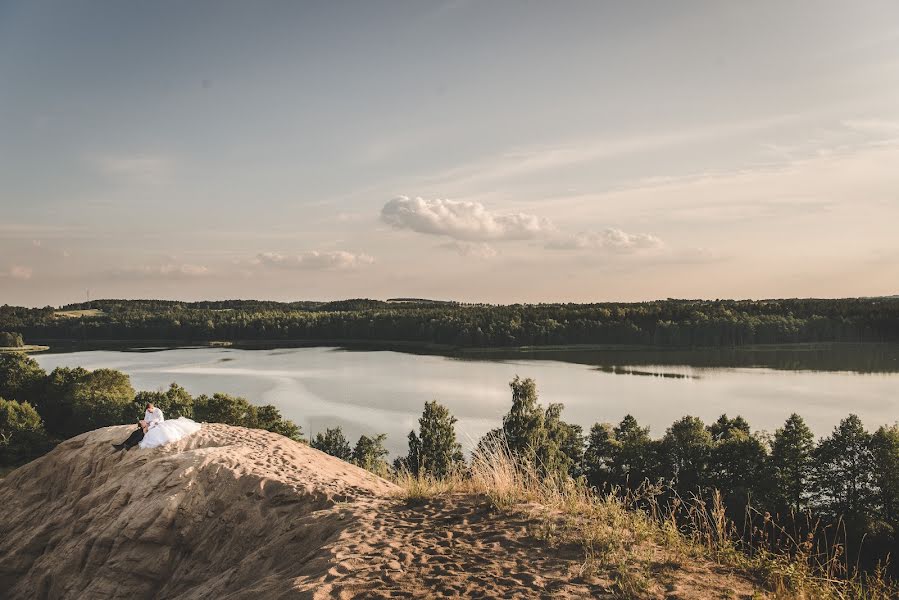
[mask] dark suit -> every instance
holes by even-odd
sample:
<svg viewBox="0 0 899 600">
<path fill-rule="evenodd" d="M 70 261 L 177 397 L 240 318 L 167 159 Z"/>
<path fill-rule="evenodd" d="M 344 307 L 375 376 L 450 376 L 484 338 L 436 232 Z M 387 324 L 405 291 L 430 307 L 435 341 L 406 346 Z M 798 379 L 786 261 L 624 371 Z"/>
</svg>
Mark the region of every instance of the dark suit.
<svg viewBox="0 0 899 600">
<path fill-rule="evenodd" d="M 144 431 L 139 425 L 136 430 L 124 441 L 122 445 L 126 450 L 131 448 L 137 445 L 142 440 L 144 436 Z"/>
</svg>

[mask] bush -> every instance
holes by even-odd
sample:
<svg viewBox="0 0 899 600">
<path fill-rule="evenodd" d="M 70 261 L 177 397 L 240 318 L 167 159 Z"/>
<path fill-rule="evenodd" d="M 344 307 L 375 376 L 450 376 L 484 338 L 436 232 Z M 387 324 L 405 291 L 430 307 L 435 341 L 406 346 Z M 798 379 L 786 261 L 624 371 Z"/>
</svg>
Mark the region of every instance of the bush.
<svg viewBox="0 0 899 600">
<path fill-rule="evenodd" d="M 24 342 L 23 338 L 20 333 L 8 332 L 2 331 L 4 332 L 0 332 L 0 347 L 24 347 Z"/>
<path fill-rule="evenodd" d="M 48 449 L 49 443 L 40 416 L 31 404 L 24 402 L 19 402 L 0 398 L 0 466 L 9 466 L 16 465 L 31 459 L 43 453 Z"/>
<path fill-rule="evenodd" d="M 425 402 L 424 412 L 419 420 L 419 435 L 412 430 L 409 434 L 409 450 L 404 467 L 414 475 L 422 473 L 441 478 L 446 477 L 459 468 L 464 466 L 464 460 L 460 444 L 456 441 L 455 424 L 457 420 L 446 408 L 435 401 Z"/>
<path fill-rule="evenodd" d="M 41 394 L 44 381 L 47 375 L 34 359 L 22 353 L 16 352 L 12 353 L 0 353 L 0 396 L 8 398 L 15 398 L 21 401 L 35 401 Z"/>
<path fill-rule="evenodd" d="M 336 457 L 348 462 L 352 460 L 353 456 L 353 452 L 349 444 L 342 431 L 340 426 L 326 429 L 324 433 L 318 432 L 311 443 L 312 447 L 328 454 Z"/>
</svg>

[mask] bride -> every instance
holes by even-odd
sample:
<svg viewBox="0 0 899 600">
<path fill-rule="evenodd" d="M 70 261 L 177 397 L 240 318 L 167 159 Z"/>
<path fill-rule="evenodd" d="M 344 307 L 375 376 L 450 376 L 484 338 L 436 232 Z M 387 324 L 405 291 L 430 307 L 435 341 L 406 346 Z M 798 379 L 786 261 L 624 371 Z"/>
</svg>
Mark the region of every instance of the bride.
<svg viewBox="0 0 899 600">
<path fill-rule="evenodd" d="M 141 449 L 158 447 L 171 442 L 177 441 L 196 432 L 201 428 L 200 424 L 186 417 L 180 417 L 173 420 L 165 420 L 162 410 L 150 403 L 147 407 L 144 420 L 146 424 L 144 436 L 138 445 Z"/>
</svg>

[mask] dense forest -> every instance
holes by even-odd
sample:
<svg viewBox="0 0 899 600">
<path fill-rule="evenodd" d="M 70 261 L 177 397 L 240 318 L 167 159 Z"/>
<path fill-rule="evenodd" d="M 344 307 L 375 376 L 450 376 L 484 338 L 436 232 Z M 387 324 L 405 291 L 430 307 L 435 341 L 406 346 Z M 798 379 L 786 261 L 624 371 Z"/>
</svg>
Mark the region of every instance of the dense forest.
<svg viewBox="0 0 899 600">
<path fill-rule="evenodd" d="M 899 341 L 899 298 L 874 298 L 866 299 L 801 299 L 748 301 L 726 300 L 669 300 L 633 303 L 502 305 L 469 304 L 411 299 L 387 301 L 360 299 L 325 302 L 280 302 L 247 300 L 188 302 L 152 300 L 101 300 L 55 308 L 0 307 L 0 330 L 19 332 L 31 343 L 53 340 L 92 341 L 162 341 L 188 343 L 215 341 L 258 342 L 326 342 L 345 341 L 426 344 L 468 348 L 623 344 L 665 347 L 735 347 L 744 345 L 819 342 L 874 342 Z"/>
<path fill-rule="evenodd" d="M 825 437 L 817 440 L 800 416 L 793 413 L 773 435 L 753 432 L 746 419 L 724 415 L 711 424 L 689 415 L 677 420 L 658 438 L 628 414 L 617 424 L 599 422 L 588 430 L 564 420 L 562 403 L 539 404 L 535 381 L 516 377 L 510 384 L 512 403 L 500 426 L 481 438 L 474 452 L 500 444 L 520 460 L 533 465 L 548 479 L 578 481 L 605 492 L 647 490 L 671 504 L 687 498 L 720 499 L 728 518 L 748 537 L 753 544 L 801 540 L 814 533 L 814 545 L 808 552 L 825 551 L 839 544 L 862 569 L 873 569 L 899 548 L 899 425 L 883 426 L 872 432 L 854 415 L 848 415 Z M 134 422 L 150 400 L 172 417 L 187 416 L 197 420 L 266 429 L 304 442 L 301 430 L 272 406 L 256 406 L 243 398 L 222 394 L 193 396 L 174 383 L 165 391 L 135 392 L 126 373 L 105 369 L 57 368 L 48 374 L 26 354 L 0 354 L 0 467 L 18 465 L 49 450 L 58 441 L 102 426 Z M 314 447 L 386 477 L 405 472 L 437 478 L 465 476 L 467 464 L 455 432 L 455 417 L 437 401 L 427 401 L 417 431 L 408 433 L 408 453 L 388 463 L 383 434 L 362 435 L 353 447 L 338 426 L 318 433 L 311 441 Z"/>
</svg>

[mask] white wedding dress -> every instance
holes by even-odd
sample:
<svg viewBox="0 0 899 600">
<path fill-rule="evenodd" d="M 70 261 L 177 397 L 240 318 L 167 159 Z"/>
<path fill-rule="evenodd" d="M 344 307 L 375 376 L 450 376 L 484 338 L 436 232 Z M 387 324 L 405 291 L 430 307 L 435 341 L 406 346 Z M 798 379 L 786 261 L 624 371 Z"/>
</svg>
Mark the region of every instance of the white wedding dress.
<svg viewBox="0 0 899 600">
<path fill-rule="evenodd" d="M 141 449 L 158 447 L 171 442 L 177 441 L 200 430 L 202 425 L 186 417 L 181 417 L 171 420 L 163 420 L 154 422 L 145 434 L 139 445 Z"/>
</svg>

